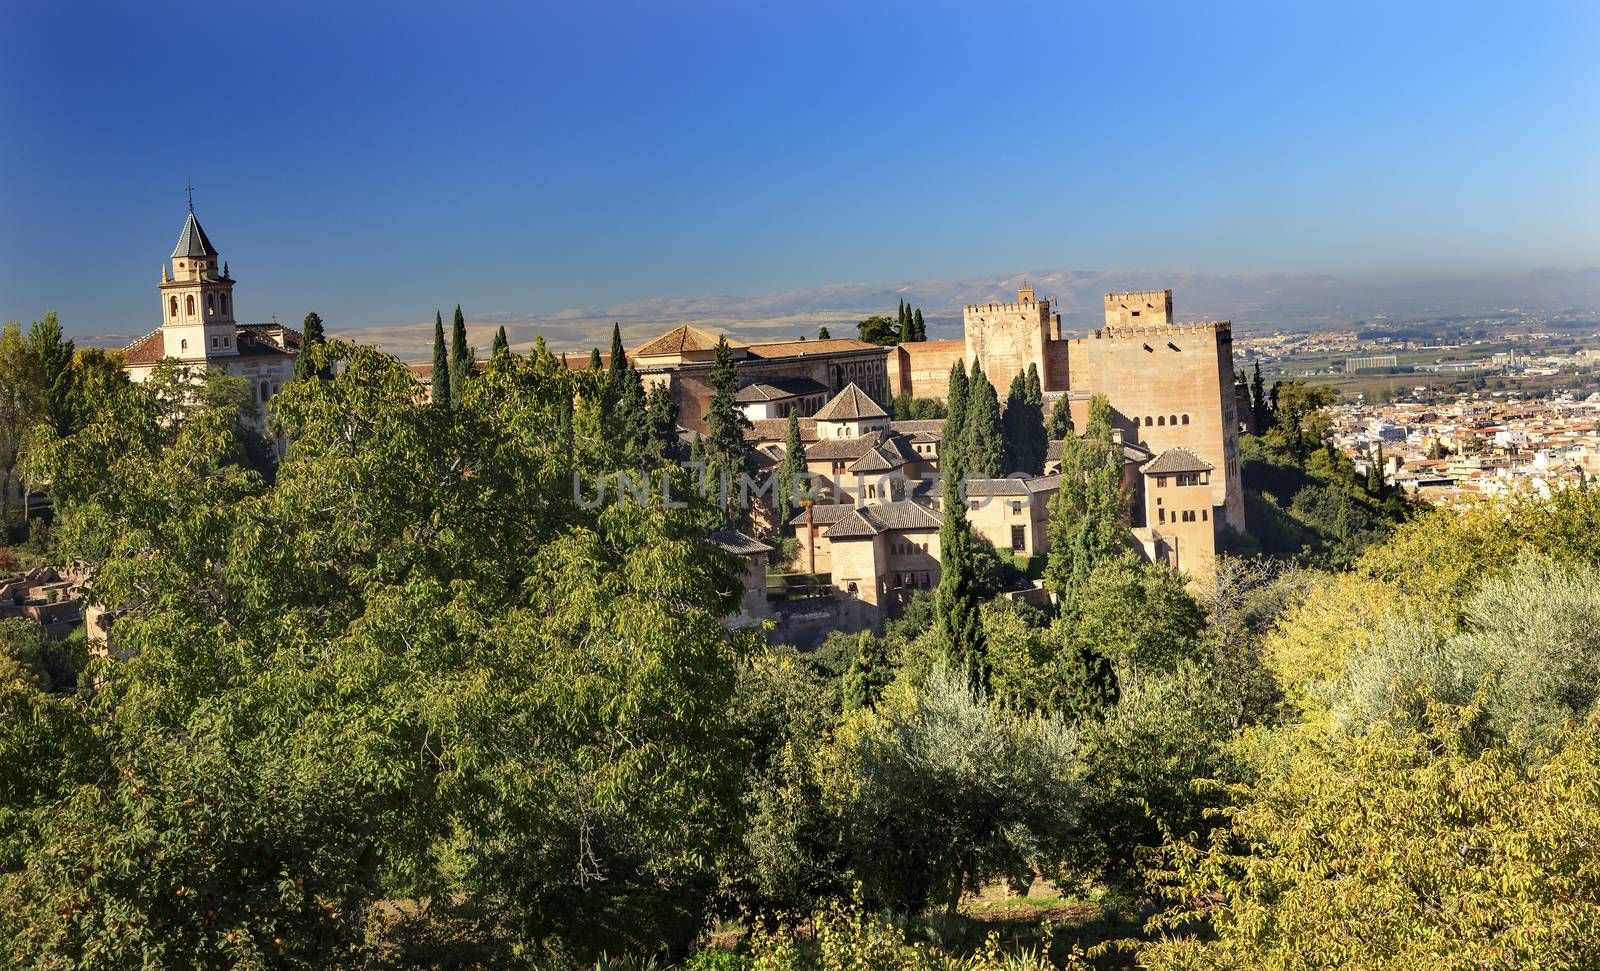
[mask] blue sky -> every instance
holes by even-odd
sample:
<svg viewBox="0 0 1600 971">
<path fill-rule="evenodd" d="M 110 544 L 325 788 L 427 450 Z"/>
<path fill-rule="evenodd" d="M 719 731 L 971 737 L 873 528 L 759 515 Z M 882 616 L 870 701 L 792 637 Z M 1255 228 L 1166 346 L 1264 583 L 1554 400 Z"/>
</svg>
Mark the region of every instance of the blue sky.
<svg viewBox="0 0 1600 971">
<path fill-rule="evenodd" d="M 825 284 L 1003 273 L 1042 267 L 1297 271 L 1399 279 L 1600 266 L 1600 6 L 1592 4 L 1075 4 L 677 3 L 89 4 L 11 0 L 0 26 L 0 319 L 30 319 L 57 308 L 70 333 L 139 332 L 159 322 L 154 282 L 180 228 L 190 178 L 200 219 L 235 272 L 241 316 L 295 320 L 314 307 L 335 327 L 429 320 L 436 306 L 536 314 L 658 296 L 767 292 Z"/>
</svg>

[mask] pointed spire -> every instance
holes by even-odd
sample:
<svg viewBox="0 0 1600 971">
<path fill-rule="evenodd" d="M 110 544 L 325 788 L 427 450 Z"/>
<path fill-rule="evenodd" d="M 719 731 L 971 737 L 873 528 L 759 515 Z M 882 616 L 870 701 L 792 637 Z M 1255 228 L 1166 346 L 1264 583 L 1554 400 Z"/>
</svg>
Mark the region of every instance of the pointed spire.
<svg viewBox="0 0 1600 971">
<path fill-rule="evenodd" d="M 172 258 L 192 258 L 215 257 L 218 253 L 210 242 L 192 210 L 188 215 L 176 246 L 172 254 Z"/>
</svg>

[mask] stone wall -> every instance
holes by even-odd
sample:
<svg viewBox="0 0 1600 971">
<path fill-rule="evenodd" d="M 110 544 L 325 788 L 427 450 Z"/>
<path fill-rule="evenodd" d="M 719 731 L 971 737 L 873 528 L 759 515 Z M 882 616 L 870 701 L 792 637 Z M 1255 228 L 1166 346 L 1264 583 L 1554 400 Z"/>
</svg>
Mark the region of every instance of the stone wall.
<svg viewBox="0 0 1600 971">
<path fill-rule="evenodd" d="M 947 398 L 949 373 L 956 361 L 964 359 L 966 343 L 962 339 L 916 342 L 891 348 L 888 360 L 890 387 L 894 396 L 909 394 L 915 397 Z"/>
</svg>

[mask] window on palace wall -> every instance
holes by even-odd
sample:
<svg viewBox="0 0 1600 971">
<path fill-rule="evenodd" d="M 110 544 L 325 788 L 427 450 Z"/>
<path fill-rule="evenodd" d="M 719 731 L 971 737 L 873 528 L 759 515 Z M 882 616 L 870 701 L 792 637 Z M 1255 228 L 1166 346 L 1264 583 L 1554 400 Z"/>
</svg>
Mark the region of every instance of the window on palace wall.
<svg viewBox="0 0 1600 971">
<path fill-rule="evenodd" d="M 1186 414 L 1181 416 L 1181 424 L 1186 425 L 1190 424 L 1190 416 Z"/>
<path fill-rule="evenodd" d="M 185 313 L 192 316 L 195 312 L 195 301 L 193 295 L 187 295 L 185 299 Z"/>
<path fill-rule="evenodd" d="M 178 313 L 178 301 L 176 296 L 170 297 L 170 314 L 172 317 L 176 317 Z"/>
<path fill-rule="evenodd" d="M 1023 552 L 1026 546 L 1025 527 L 1021 526 L 1013 526 L 1011 529 L 1011 548 L 1013 552 Z"/>
<path fill-rule="evenodd" d="M 1157 426 L 1164 426 L 1166 423 L 1165 416 L 1158 416 L 1157 421 Z"/>
<path fill-rule="evenodd" d="M 1174 425 L 1178 425 L 1178 419 L 1176 415 L 1170 417 L 1169 424 Z"/>
</svg>

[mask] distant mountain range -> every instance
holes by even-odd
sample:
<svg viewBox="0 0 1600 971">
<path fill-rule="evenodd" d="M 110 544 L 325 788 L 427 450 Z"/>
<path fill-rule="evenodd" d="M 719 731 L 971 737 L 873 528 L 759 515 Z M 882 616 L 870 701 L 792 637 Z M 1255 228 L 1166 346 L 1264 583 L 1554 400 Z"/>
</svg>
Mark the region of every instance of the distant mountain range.
<svg viewBox="0 0 1600 971">
<path fill-rule="evenodd" d="M 749 296 L 709 295 L 690 299 L 660 298 L 545 315 L 504 313 L 473 316 L 469 321 L 469 341 L 486 353 L 496 327 L 504 325 L 514 347 L 521 350 L 541 334 L 552 349 L 583 353 L 608 344 L 613 320 L 619 323 L 629 347 L 685 322 L 728 333 L 746 342 L 816 336 L 817 328 L 826 325 L 834 336 L 855 336 L 855 321 L 874 313 L 893 315 L 901 298 L 923 309 L 931 339 L 959 336 L 962 305 L 1012 299 L 1025 281 L 1040 295 L 1054 298 L 1066 330 L 1082 333 L 1102 320 L 1102 296 L 1109 291 L 1172 288 L 1175 314 L 1180 320 L 1232 320 L 1237 333 L 1341 328 L 1382 315 L 1392 323 L 1455 316 L 1486 316 L 1513 309 L 1532 314 L 1600 312 L 1600 267 L 1576 271 L 1542 269 L 1510 277 L 1380 284 L 1314 274 L 1214 274 L 1189 271 L 1153 271 L 1042 269 L 1002 276 L 835 285 Z M 432 321 L 337 330 L 335 336 L 377 344 L 406 360 L 421 361 L 431 355 Z M 90 343 L 116 344 L 119 335 L 100 335 Z"/>
</svg>

